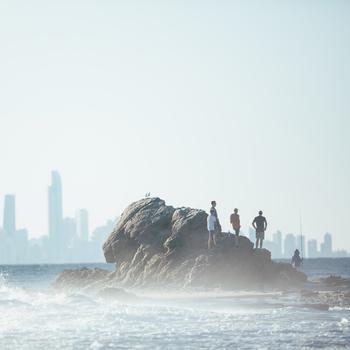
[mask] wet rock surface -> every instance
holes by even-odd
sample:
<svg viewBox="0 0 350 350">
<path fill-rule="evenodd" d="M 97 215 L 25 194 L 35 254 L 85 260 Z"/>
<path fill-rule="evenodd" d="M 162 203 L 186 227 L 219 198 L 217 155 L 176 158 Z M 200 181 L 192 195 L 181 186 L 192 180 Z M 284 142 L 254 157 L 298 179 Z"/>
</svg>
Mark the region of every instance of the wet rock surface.
<svg viewBox="0 0 350 350">
<path fill-rule="evenodd" d="M 331 275 L 329 277 L 319 279 L 321 284 L 331 287 L 339 287 L 343 289 L 346 289 L 350 291 L 350 279 L 348 278 L 342 278 L 341 276 L 337 276 Z"/>
<path fill-rule="evenodd" d="M 196 248 L 191 239 L 189 243 L 182 243 L 169 248 L 165 243 L 170 236 L 166 239 L 162 238 L 164 242 L 163 250 L 157 251 L 155 247 L 150 248 L 140 244 L 128 262 L 127 258 L 114 272 L 96 268 L 92 269 L 87 268 L 67 270 L 63 271 L 57 278 L 53 286 L 57 290 L 76 292 L 91 293 L 101 298 L 123 302 L 139 302 L 140 298 L 133 293 L 129 291 L 152 287 L 165 291 L 172 289 L 186 291 L 201 290 L 206 291 L 215 290 L 219 291 L 239 289 L 245 290 L 249 289 L 262 291 L 264 296 L 270 290 L 275 290 L 276 296 L 275 303 L 279 302 L 279 307 L 289 307 L 304 308 L 319 311 L 326 311 L 332 308 L 350 309 L 350 279 L 335 276 L 331 276 L 314 281 L 307 281 L 304 274 L 295 270 L 290 264 L 271 262 L 270 252 L 264 249 L 255 251 L 251 242 L 246 237 L 239 237 L 239 248 L 235 247 L 234 237 L 224 232 L 220 237 L 216 248 L 210 251 L 202 247 Z M 275 304 L 268 303 L 268 308 Z"/>
<path fill-rule="evenodd" d="M 331 275 L 326 278 L 322 278 L 317 281 L 312 282 L 308 285 L 308 289 L 300 291 L 300 300 L 309 304 L 315 305 L 313 304 L 327 305 L 331 307 L 350 308 L 350 278 L 343 278 L 339 276 L 333 276 Z"/>
<path fill-rule="evenodd" d="M 53 284 L 53 287 L 58 290 L 61 289 L 71 289 L 73 290 L 78 289 L 82 289 L 86 287 L 90 287 L 95 284 L 99 282 L 105 282 L 108 277 L 110 276 L 111 272 L 103 269 L 96 268 L 90 269 L 92 268 L 82 268 L 80 269 L 67 269 L 60 273 Z"/>
</svg>

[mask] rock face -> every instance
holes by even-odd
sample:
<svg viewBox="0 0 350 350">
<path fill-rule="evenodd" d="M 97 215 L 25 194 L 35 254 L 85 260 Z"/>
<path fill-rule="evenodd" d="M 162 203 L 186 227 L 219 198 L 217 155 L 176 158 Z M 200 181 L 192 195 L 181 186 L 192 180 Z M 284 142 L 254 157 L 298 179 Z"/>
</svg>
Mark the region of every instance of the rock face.
<svg viewBox="0 0 350 350">
<path fill-rule="evenodd" d="M 207 245 L 208 234 L 206 228 L 206 221 L 207 215 L 203 210 L 188 208 L 175 208 L 166 205 L 164 201 L 158 198 L 146 198 L 131 204 L 123 213 L 119 221 L 111 234 L 103 245 L 104 254 L 107 262 L 116 264 L 117 269 L 113 277 L 121 285 L 131 287 L 160 286 L 199 286 L 211 288 L 217 287 L 228 288 L 237 288 L 259 286 L 294 286 L 306 280 L 306 276 L 302 273 L 297 271 L 289 264 L 274 263 L 271 259 L 270 252 L 264 249 L 255 250 L 252 243 L 245 237 L 239 236 L 239 246 L 235 248 L 235 237 L 228 233 L 222 233 L 218 238 L 217 247 L 208 252 Z"/>
<path fill-rule="evenodd" d="M 90 269 L 86 268 L 79 269 L 66 269 L 58 276 L 52 286 L 56 289 L 66 289 L 68 288 L 73 290 L 77 288 L 80 289 L 87 287 L 89 288 L 93 285 L 99 282 L 105 281 L 111 273 L 109 271 L 97 268 Z"/>
</svg>

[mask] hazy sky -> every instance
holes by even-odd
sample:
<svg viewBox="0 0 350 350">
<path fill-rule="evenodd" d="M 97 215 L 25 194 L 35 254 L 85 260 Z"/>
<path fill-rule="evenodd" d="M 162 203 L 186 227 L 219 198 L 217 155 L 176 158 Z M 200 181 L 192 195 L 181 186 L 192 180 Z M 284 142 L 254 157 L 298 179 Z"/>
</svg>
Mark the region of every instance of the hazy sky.
<svg viewBox="0 0 350 350">
<path fill-rule="evenodd" d="M 18 226 L 28 228 L 32 237 L 47 233 L 47 191 L 51 169 L 57 169 L 62 175 L 64 215 L 73 215 L 77 207 L 89 209 L 91 226 L 99 225 L 120 214 L 124 207 L 149 191 L 175 206 L 191 206 L 208 210 L 211 200 L 216 198 L 223 227 L 228 228 L 228 216 L 234 207 L 239 207 L 243 226 L 248 226 L 259 209 L 263 209 L 269 222 L 268 239 L 278 227 L 284 233 L 299 232 L 299 209 L 302 213 L 304 233 L 310 238 L 321 239 L 326 231 L 332 232 L 335 247 L 350 249 L 349 213 L 350 209 L 350 2 L 333 0 L 251 1 L 97 1 L 0 0 L 0 199 L 1 221 L 4 193 L 16 193 Z"/>
</svg>

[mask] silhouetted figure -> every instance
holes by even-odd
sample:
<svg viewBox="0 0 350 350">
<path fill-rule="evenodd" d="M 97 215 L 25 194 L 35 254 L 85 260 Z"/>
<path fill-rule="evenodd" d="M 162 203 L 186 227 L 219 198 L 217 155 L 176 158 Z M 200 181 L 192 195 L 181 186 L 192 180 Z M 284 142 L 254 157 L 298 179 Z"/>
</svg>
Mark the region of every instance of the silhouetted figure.
<svg viewBox="0 0 350 350">
<path fill-rule="evenodd" d="M 211 208 L 210 211 L 210 213 L 207 218 L 207 228 L 209 233 L 208 242 L 208 249 L 210 249 L 216 246 L 216 230 L 217 218 L 215 208 Z"/>
<path fill-rule="evenodd" d="M 291 260 L 292 265 L 296 268 L 300 267 L 301 264 L 303 260 L 300 256 L 300 253 L 298 249 L 296 249 L 292 258 L 292 262 Z"/>
<path fill-rule="evenodd" d="M 263 241 L 265 237 L 265 233 L 267 226 L 267 222 L 265 217 L 261 215 L 264 213 L 261 211 L 259 211 L 259 216 L 255 217 L 252 223 L 252 225 L 255 229 L 256 231 L 256 248 L 262 248 L 263 244 Z"/>
<path fill-rule="evenodd" d="M 213 210 L 213 214 L 216 218 L 215 228 L 215 232 L 216 234 L 220 234 L 221 232 L 221 224 L 220 224 L 216 208 L 216 201 L 211 201 L 211 206 L 210 213 L 212 209 Z"/>
<path fill-rule="evenodd" d="M 241 225 L 240 224 L 240 217 L 238 213 L 238 209 L 236 207 L 234 210 L 234 214 L 233 212 L 230 217 L 230 222 L 235 233 L 235 245 L 238 246 L 240 229 Z"/>
</svg>

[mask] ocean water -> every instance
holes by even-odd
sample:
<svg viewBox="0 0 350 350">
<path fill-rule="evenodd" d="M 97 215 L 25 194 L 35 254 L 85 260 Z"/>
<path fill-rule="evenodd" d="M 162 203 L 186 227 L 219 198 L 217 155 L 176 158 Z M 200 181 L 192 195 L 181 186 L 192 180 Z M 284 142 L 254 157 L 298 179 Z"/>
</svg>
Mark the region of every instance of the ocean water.
<svg viewBox="0 0 350 350">
<path fill-rule="evenodd" d="M 219 349 L 339 349 L 350 348 L 350 309 L 334 308 L 327 311 L 310 310 L 293 305 L 293 295 L 288 294 L 246 291 L 240 292 L 219 291 L 211 292 L 200 291 L 190 294 L 181 292 L 169 294 L 163 293 L 136 292 L 137 296 L 134 302 L 113 301 L 78 293 L 69 294 L 61 292 L 57 293 L 50 287 L 59 272 L 67 268 L 98 267 L 113 270 L 113 265 L 101 264 L 76 264 L 72 265 L 24 265 L 0 266 L 0 349 Z M 333 274 L 350 277 L 350 259 L 325 259 L 305 260 L 303 269 L 310 279 L 315 279 Z"/>
</svg>

